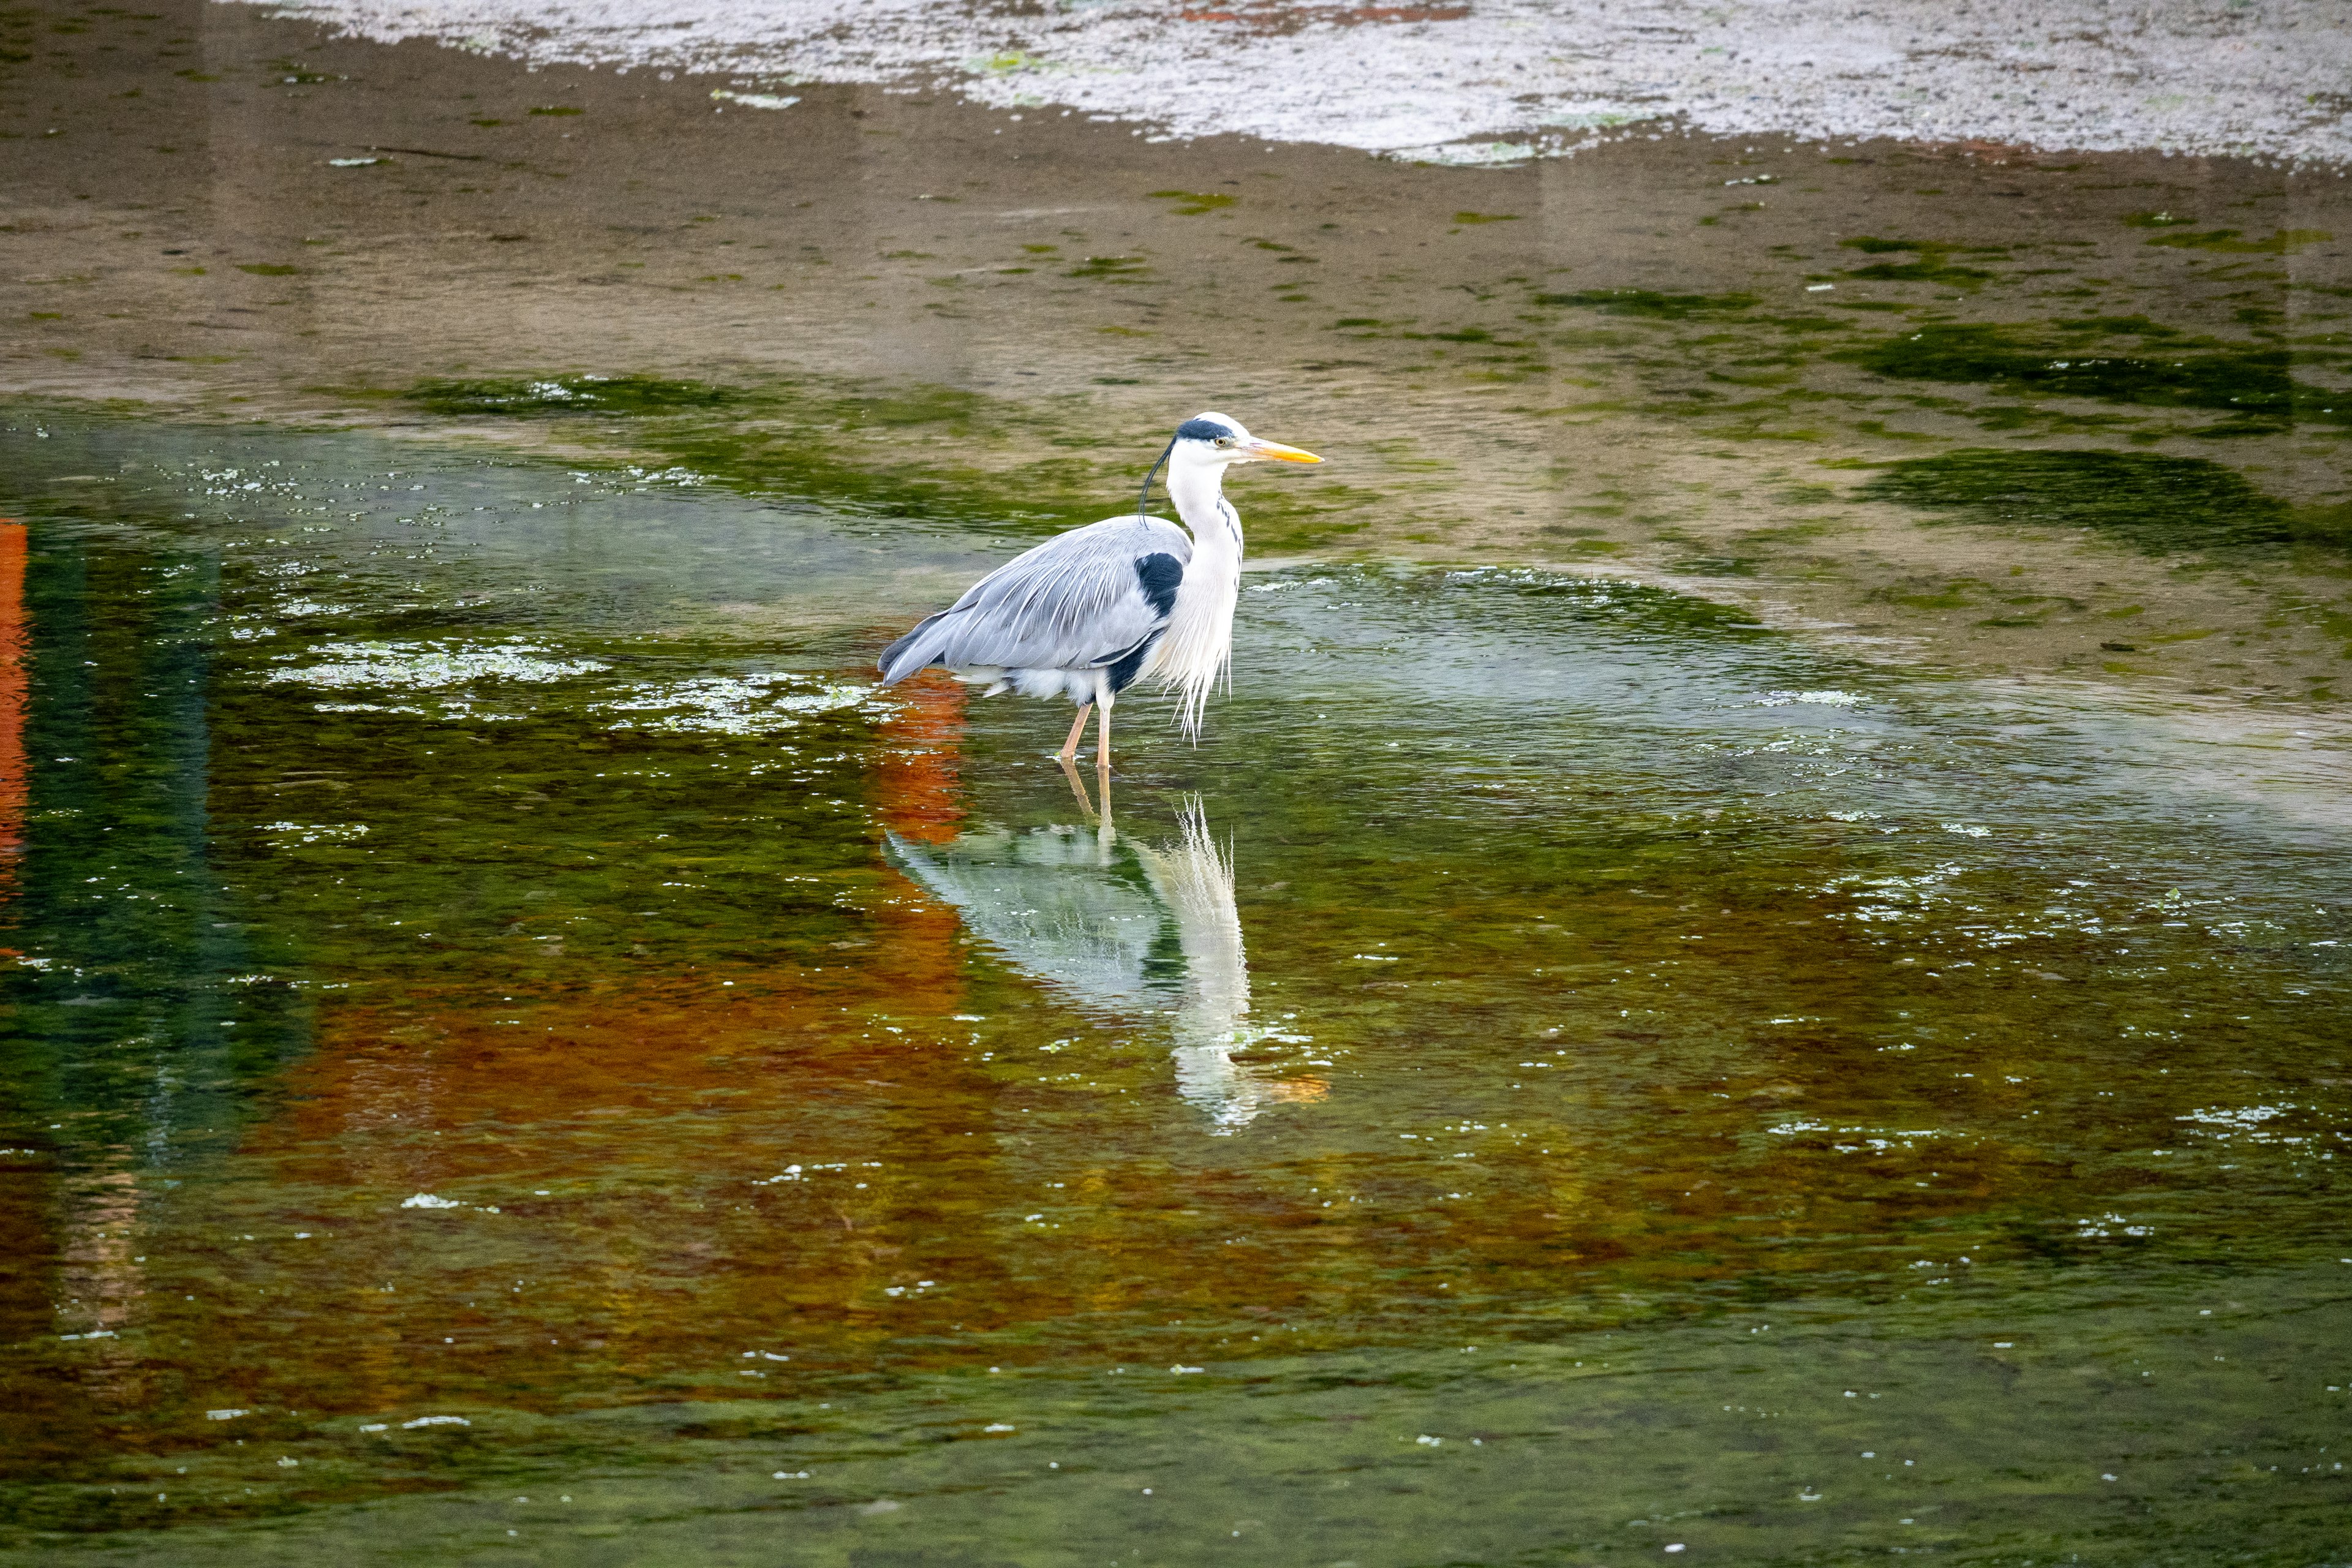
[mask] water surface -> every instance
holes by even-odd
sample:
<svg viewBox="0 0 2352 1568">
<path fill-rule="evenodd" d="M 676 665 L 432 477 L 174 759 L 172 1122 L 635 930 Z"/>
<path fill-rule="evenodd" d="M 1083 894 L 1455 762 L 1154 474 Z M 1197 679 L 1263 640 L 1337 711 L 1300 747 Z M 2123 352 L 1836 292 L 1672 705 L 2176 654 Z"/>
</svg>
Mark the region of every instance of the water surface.
<svg viewBox="0 0 2352 1568">
<path fill-rule="evenodd" d="M 17 1560 L 1334 1563 L 1862 1561 L 2319 1562 L 2346 1552 L 2346 1085 L 2341 738 L 2299 713 L 2231 715 L 2073 686 L 1931 679 L 1850 662 L 1700 600 L 1561 571 L 1300 566 L 1254 574 L 1243 593 L 1234 689 L 1191 750 L 1149 700 L 1128 704 L 1108 823 L 1053 767 L 1054 711 L 929 685 L 871 692 L 872 650 L 1012 543 L 1002 527 L 742 497 L 677 471 L 573 468 L 362 437 L 31 416 L 5 421 L 6 760 L 5 1275 L 8 1549 Z"/>
</svg>

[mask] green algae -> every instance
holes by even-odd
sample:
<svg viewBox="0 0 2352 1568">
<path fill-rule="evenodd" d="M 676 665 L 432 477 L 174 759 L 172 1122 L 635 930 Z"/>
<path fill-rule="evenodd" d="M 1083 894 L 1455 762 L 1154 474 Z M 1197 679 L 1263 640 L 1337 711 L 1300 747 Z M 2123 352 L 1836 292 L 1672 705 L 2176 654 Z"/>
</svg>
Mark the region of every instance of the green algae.
<svg viewBox="0 0 2352 1568">
<path fill-rule="evenodd" d="M 1892 281 L 1921 281 L 1974 289 L 1993 275 L 1979 269 L 1954 267 L 1928 258 L 1908 263 L 1880 263 L 1846 271 L 1842 275 L 1853 279 Z"/>
<path fill-rule="evenodd" d="M 1924 281 L 1973 291 L 1996 275 L 1979 268 L 1956 266 L 1946 259 L 1955 251 L 1968 248 L 1969 254 L 2007 254 L 1997 247 L 1966 247 L 1936 242 L 1888 239 L 1873 237 L 1859 237 L 1840 241 L 1841 246 L 1868 254 L 1913 253 L 1918 259 L 1905 263 L 1884 262 L 1845 271 L 1840 275 L 1855 279 L 1890 281 Z"/>
<path fill-rule="evenodd" d="M 1167 435 L 1160 426 L 1091 431 L 1086 401 L 1066 395 L 1034 404 L 927 384 L 818 383 L 808 379 L 731 386 L 647 377 L 520 377 L 422 382 L 397 395 L 433 413 L 457 417 L 614 415 L 611 424 L 583 419 L 578 439 L 612 448 L 612 463 L 671 467 L 744 494 L 828 502 L 877 518 L 1024 536 L 1059 531 L 1132 504 L 1133 488 Z M 1322 547 L 1360 532 L 1382 498 L 1330 483 L 1317 474 L 1314 482 L 1243 483 L 1235 490 L 1255 549 L 1287 551 Z M 373 398 L 391 395 L 355 388 L 341 395 Z M 1107 384 L 1137 384 L 1127 378 L 1104 378 Z"/>
<path fill-rule="evenodd" d="M 1181 204 L 1170 209 L 1173 216 L 1201 216 L 1231 206 L 1237 200 L 1233 195 L 1219 193 L 1196 193 L 1171 189 L 1150 193 L 1151 199 L 1169 200 Z"/>
<path fill-rule="evenodd" d="M 1970 448 L 1890 464 L 1859 488 L 1858 495 L 1917 509 L 1938 520 L 2016 526 L 2054 526 L 2093 530 L 2153 553 L 2221 546 L 2284 543 L 2326 532 L 2299 522 L 2294 508 L 2251 485 L 2238 471 L 2210 460 L 2112 451 Z"/>
<path fill-rule="evenodd" d="M 1148 262 L 1144 257 L 1118 255 L 1085 258 L 1078 266 L 1068 270 L 1063 275 L 1069 278 L 1116 282 L 1139 282 L 1143 280 L 1137 275 L 1147 269 Z"/>
<path fill-rule="evenodd" d="M 1535 294 L 1536 304 L 1582 308 L 1604 314 L 1666 321 L 1738 314 L 1758 303 L 1753 294 L 1734 291 L 1717 294 L 1670 293 L 1637 289 L 1610 289 Z"/>
<path fill-rule="evenodd" d="M 2266 238 L 2248 239 L 2238 229 L 2223 228 L 2200 233 L 2176 233 L 2160 235 L 2144 242 L 2150 247 L 2197 249 L 2228 254 L 2292 255 L 2316 244 L 2325 243 L 2335 238 L 2331 232 L 2314 229 L 2278 229 Z"/>
<path fill-rule="evenodd" d="M 431 413 L 452 416 L 558 416 L 589 414 L 635 416 L 720 407 L 741 400 L 740 392 L 710 384 L 639 375 L 604 376 L 587 375 L 473 380 L 429 379 L 415 384 L 404 395 Z"/>
<path fill-rule="evenodd" d="M 1890 378 L 1983 384 L 2011 394 L 2030 393 L 2143 405 L 2223 410 L 2246 427 L 2277 427 L 2289 420 L 2352 426 L 2352 402 L 2296 380 L 2290 372 L 2298 356 L 2286 348 L 2226 342 L 2191 335 L 2137 317 L 2094 317 L 2042 324 L 1940 323 L 1828 356 Z"/>
<path fill-rule="evenodd" d="M 1001 525 L 1034 514 L 1013 496 L 1068 500 L 1059 483 L 1039 484 L 1040 475 L 1002 476 L 972 458 L 1025 436 L 1044 445 L 1049 433 L 1013 419 L 975 394 L 947 388 L 898 385 L 818 389 L 803 383 L 738 388 L 646 377 L 516 377 L 485 381 L 427 381 L 404 395 L 431 412 L 457 416 L 539 417 L 604 414 L 627 416 L 625 424 L 588 426 L 585 437 L 614 446 L 614 463 L 645 458 L 747 493 L 795 498 L 824 495 L 875 516 Z"/>
<path fill-rule="evenodd" d="M 1771 638 L 1774 634 L 1745 608 L 1646 584 L 1628 583 L 1612 584 L 1607 594 L 1596 594 L 1591 583 L 1538 578 L 1512 584 L 1508 591 L 1517 598 L 1556 602 L 1550 616 L 1564 625 L 1580 625 L 1605 628 L 1612 635 L 1644 640 L 1687 636 L 1735 645 L 1751 638 Z"/>
</svg>

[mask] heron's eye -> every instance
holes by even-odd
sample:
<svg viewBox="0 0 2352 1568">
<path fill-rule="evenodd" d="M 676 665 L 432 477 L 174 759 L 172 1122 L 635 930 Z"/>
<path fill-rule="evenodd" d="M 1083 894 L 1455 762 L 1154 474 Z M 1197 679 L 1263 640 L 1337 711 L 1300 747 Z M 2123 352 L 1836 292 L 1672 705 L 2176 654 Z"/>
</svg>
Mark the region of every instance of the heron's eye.
<svg viewBox="0 0 2352 1568">
<path fill-rule="evenodd" d="M 1214 445 L 1219 447 L 1229 447 L 1234 444 L 1232 437 L 1221 437 L 1214 439 Z"/>
</svg>

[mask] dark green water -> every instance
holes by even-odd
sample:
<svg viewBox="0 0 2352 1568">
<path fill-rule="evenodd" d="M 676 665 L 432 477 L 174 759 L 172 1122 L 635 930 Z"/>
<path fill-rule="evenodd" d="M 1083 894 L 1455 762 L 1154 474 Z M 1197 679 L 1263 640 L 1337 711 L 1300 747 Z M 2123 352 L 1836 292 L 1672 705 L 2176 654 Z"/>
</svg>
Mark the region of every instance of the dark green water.
<svg viewBox="0 0 2352 1568">
<path fill-rule="evenodd" d="M 1808 1563 L 2311 1563 L 2351 1560 L 2352 1245 L 2337 1156 L 2348 1133 L 2341 753 L 2285 714 L 2230 723 L 2076 689 L 1939 683 L 1838 661 L 1699 601 L 1558 573 L 1291 569 L 1245 584 L 1234 690 L 1192 751 L 1149 701 L 1127 705 L 1111 828 L 1083 812 L 1047 755 L 1066 721 L 1039 706 L 864 689 L 872 649 L 1010 545 L 1001 533 L 748 499 L 672 474 L 576 471 L 381 441 L 16 416 L 0 429 L 6 514 L 23 521 L 21 748 L 7 884 L 0 1361 L 10 1560 L 843 1564 Z M 1937 471 L 1921 504 L 1984 505 L 1975 477 Z"/>
</svg>

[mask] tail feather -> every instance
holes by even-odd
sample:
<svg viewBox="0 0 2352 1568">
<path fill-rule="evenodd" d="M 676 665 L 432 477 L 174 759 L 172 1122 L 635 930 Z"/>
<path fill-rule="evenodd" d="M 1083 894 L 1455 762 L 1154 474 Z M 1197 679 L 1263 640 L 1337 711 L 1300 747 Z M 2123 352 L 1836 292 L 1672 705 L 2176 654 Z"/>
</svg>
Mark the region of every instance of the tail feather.
<svg viewBox="0 0 2352 1568">
<path fill-rule="evenodd" d="M 950 612 L 942 611 L 927 617 L 884 650 L 876 663 L 884 679 L 878 684 L 886 689 L 929 666 L 934 660 L 944 639 L 943 629 L 937 629 L 937 624 Z"/>
</svg>

